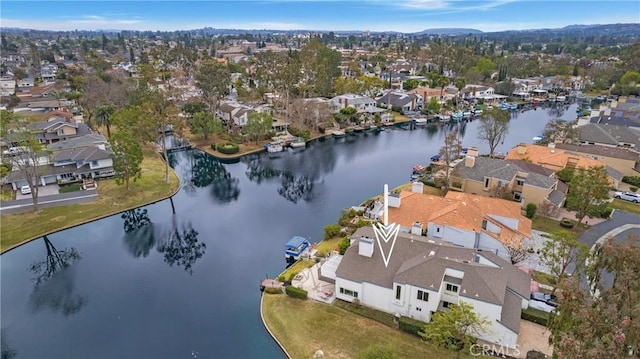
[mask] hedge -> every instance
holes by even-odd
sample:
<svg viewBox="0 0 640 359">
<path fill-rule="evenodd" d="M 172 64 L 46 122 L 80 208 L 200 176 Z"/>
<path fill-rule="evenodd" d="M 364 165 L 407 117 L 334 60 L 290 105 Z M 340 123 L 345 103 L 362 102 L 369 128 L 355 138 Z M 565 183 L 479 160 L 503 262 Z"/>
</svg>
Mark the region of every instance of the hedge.
<svg viewBox="0 0 640 359">
<path fill-rule="evenodd" d="M 550 314 L 546 312 L 533 308 L 528 308 L 521 311 L 521 319 L 523 319 L 535 323 L 542 325 L 546 327 L 550 318 Z"/>
<path fill-rule="evenodd" d="M 264 292 L 270 294 L 282 294 L 282 289 L 280 288 L 270 287 L 268 287 L 264 289 Z"/>
<path fill-rule="evenodd" d="M 216 148 L 217 150 L 218 151 L 224 154 L 234 154 L 239 152 L 239 147 L 237 144 L 233 143 L 226 143 L 222 145 L 218 145 Z"/>
<path fill-rule="evenodd" d="M 308 293 L 304 290 L 290 285 L 285 287 L 286 294 L 294 298 L 305 299 L 307 299 Z"/>
<path fill-rule="evenodd" d="M 216 148 L 216 146 L 215 142 L 213 142 L 210 144 L 210 148 L 213 150 L 217 149 Z"/>
<path fill-rule="evenodd" d="M 528 203 L 526 207 L 526 217 L 532 220 L 535 215 L 537 208 L 536 204 L 532 203 Z"/>
<path fill-rule="evenodd" d="M 560 222 L 560 226 L 564 227 L 565 228 L 572 228 L 575 226 L 575 222 L 569 219 L 565 218 L 563 218 Z"/>
<path fill-rule="evenodd" d="M 640 176 L 625 176 L 622 178 L 622 182 L 632 185 L 635 187 L 640 187 Z"/>
<path fill-rule="evenodd" d="M 399 321 L 399 329 L 411 334 L 418 336 L 419 331 L 424 332 L 427 323 L 413 319 L 408 317 L 402 316 Z"/>
<path fill-rule="evenodd" d="M 66 193 L 78 191 L 82 190 L 82 186 L 79 184 L 72 184 L 70 185 L 60 186 L 59 189 L 59 193 Z"/>
</svg>

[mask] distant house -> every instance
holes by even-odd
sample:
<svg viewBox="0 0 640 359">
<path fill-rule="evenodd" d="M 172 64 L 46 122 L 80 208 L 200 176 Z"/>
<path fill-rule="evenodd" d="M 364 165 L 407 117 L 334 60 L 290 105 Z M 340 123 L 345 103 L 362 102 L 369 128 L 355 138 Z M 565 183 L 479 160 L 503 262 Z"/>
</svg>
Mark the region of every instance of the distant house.
<svg viewBox="0 0 640 359">
<path fill-rule="evenodd" d="M 332 113 L 336 113 L 345 108 L 349 107 L 353 107 L 359 112 L 366 112 L 376 108 L 376 102 L 374 99 L 364 96 L 353 94 L 345 94 L 343 95 L 339 95 L 334 97 L 329 100 L 329 108 Z"/>
<path fill-rule="evenodd" d="M 447 311 L 450 305 L 464 302 L 471 305 L 479 316 L 488 320 L 489 326 L 477 338 L 515 349 L 520 329 L 520 318 L 521 310 L 528 307 L 530 292 L 530 275 L 518 269 L 493 253 L 470 248 L 452 246 L 435 239 L 407 233 L 399 233 L 386 267 L 371 227 L 362 227 L 351 238 L 351 245 L 346 251 L 335 272 L 336 298 L 350 302 L 355 302 L 390 314 L 406 316 L 429 323 L 436 311 Z"/>
<path fill-rule="evenodd" d="M 602 162 L 620 172 L 625 176 L 630 176 L 639 175 L 640 169 L 640 153 L 634 151 L 630 149 L 592 145 L 582 145 L 556 144 L 556 147 L 560 149 L 578 154 L 582 156 L 589 157 Z"/>
<path fill-rule="evenodd" d="M 0 77 L 0 96 L 10 96 L 16 93 L 16 82 L 13 76 L 6 76 L 6 75 Z"/>
<path fill-rule="evenodd" d="M 48 121 L 31 124 L 28 128 L 39 142 L 43 144 L 49 144 L 70 139 L 74 137 L 86 135 L 92 133 L 86 124 L 77 122 L 73 120 L 65 120 L 64 118 L 56 117 L 51 117 Z"/>
<path fill-rule="evenodd" d="M 555 143 L 551 143 L 546 146 L 520 144 L 509 151 L 505 159 L 510 160 L 526 160 L 552 170 L 557 171 L 566 168 L 586 168 L 600 166 L 605 167 L 610 182 L 612 187 L 617 188 L 623 177 L 620 172 L 602 162 L 589 157 L 583 156 L 577 153 L 561 149 L 556 147 Z"/>
<path fill-rule="evenodd" d="M 604 146 L 607 147 L 620 147 L 634 149 L 640 152 L 640 131 L 629 127 L 613 125 L 606 125 L 595 123 L 590 123 L 578 127 L 580 143 L 584 144 Z"/>
<path fill-rule="evenodd" d="M 439 88 L 429 88 L 420 86 L 407 92 L 410 93 L 414 93 L 420 96 L 423 100 L 423 105 L 426 107 L 430 100 L 434 97 L 440 102 L 443 102 L 443 98 L 446 93 L 443 89 Z"/>
<path fill-rule="evenodd" d="M 416 111 L 422 108 L 424 104 L 421 96 L 415 93 L 409 93 L 393 91 L 389 91 L 381 97 L 376 100 L 376 104 L 381 107 L 385 107 L 390 109 L 394 106 L 398 106 L 404 111 Z"/>
<path fill-rule="evenodd" d="M 495 93 L 495 89 L 492 87 L 480 85 L 466 85 L 461 91 L 464 100 L 469 100 L 478 99 L 491 98 Z"/>
<path fill-rule="evenodd" d="M 544 204 L 550 204 L 554 207 L 559 208 L 565 203 L 565 192 L 559 189 L 559 181 L 553 177 L 554 171 L 549 170 L 547 175 L 530 171 L 522 165 L 500 159 L 480 157 L 477 156 L 477 149 L 471 147 L 468 151 L 464 161 L 457 164 L 450 175 L 450 189 L 467 193 L 511 199 L 520 202 L 523 208 L 531 202 L 539 207 Z"/>
</svg>

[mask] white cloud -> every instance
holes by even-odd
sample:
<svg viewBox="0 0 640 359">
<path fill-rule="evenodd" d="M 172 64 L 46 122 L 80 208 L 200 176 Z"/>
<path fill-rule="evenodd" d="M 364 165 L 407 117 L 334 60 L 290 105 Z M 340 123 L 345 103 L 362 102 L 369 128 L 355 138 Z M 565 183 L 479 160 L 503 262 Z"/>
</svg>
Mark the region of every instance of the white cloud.
<svg viewBox="0 0 640 359">
<path fill-rule="evenodd" d="M 409 1 L 404 1 L 397 3 L 402 7 L 413 9 L 443 9 L 448 7 L 450 4 L 443 0 L 407 0 Z"/>
</svg>

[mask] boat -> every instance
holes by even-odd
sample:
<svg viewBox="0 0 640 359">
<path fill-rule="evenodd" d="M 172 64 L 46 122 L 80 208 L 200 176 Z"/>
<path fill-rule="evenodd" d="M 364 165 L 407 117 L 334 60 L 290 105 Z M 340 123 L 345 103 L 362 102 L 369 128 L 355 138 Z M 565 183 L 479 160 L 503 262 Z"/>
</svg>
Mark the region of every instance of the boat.
<svg viewBox="0 0 640 359">
<path fill-rule="evenodd" d="M 510 104 L 505 102 L 504 103 L 500 103 L 499 105 L 499 109 L 504 110 L 508 110 L 510 108 Z"/>
<path fill-rule="evenodd" d="M 457 111 L 451 115 L 451 119 L 456 122 L 462 120 L 463 118 L 463 112 L 459 111 Z"/>
<path fill-rule="evenodd" d="M 283 147 L 282 142 L 278 141 L 274 141 L 265 145 L 265 147 L 267 150 L 267 152 L 272 153 L 282 152 L 283 151 Z"/>
<path fill-rule="evenodd" d="M 438 162 L 440 159 L 440 155 L 438 154 L 434 155 L 429 159 L 433 162 Z"/>
<path fill-rule="evenodd" d="M 414 121 L 416 126 L 425 126 L 427 124 L 428 120 L 425 118 L 421 118 L 421 117 L 419 118 L 415 118 Z"/>
<path fill-rule="evenodd" d="M 543 135 L 538 135 L 532 138 L 532 142 L 535 143 L 539 142 L 543 139 Z"/>
<path fill-rule="evenodd" d="M 345 131 L 339 130 L 337 130 L 332 132 L 332 136 L 336 138 L 341 138 L 346 136 L 346 135 Z"/>
<path fill-rule="evenodd" d="M 464 111 L 463 114 L 463 118 L 466 118 L 467 119 L 471 117 L 472 115 L 471 111 Z"/>
<path fill-rule="evenodd" d="M 512 104 L 509 104 L 509 109 L 512 110 L 516 110 L 518 109 L 518 105 L 514 103 L 510 103 Z"/>
<path fill-rule="evenodd" d="M 566 100 L 566 96 L 560 95 L 556 97 L 556 101 L 559 102 L 565 102 Z"/>
<path fill-rule="evenodd" d="M 483 114 L 483 110 L 481 109 L 478 109 L 474 110 L 474 115 L 477 116 L 481 115 Z"/>
<path fill-rule="evenodd" d="M 353 129 L 354 132 L 362 132 L 364 131 L 364 127 L 360 126 L 354 126 Z"/>
<path fill-rule="evenodd" d="M 299 148 L 306 147 L 306 141 L 303 139 L 305 138 L 297 137 L 290 143 L 290 147 L 293 148 Z"/>
<path fill-rule="evenodd" d="M 294 236 L 286 243 L 285 248 L 285 259 L 292 262 L 297 260 L 307 251 L 310 246 L 310 242 L 306 238 L 299 236 Z"/>
</svg>

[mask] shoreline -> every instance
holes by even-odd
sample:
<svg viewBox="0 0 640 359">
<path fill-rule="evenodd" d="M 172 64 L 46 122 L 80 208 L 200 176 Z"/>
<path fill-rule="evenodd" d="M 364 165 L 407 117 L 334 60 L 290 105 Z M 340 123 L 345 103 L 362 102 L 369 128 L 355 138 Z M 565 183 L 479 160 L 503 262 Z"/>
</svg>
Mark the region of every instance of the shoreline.
<svg viewBox="0 0 640 359">
<path fill-rule="evenodd" d="M 264 292 L 261 293 L 260 304 L 260 315 L 263 325 L 271 337 L 281 349 L 288 359 L 291 359 L 292 357 L 287 351 L 283 344 L 279 341 L 270 329 L 267 324 L 264 318 L 263 312 L 264 300 Z"/>
<path fill-rule="evenodd" d="M 4 254 L 21 246 L 37 239 L 62 231 L 76 227 L 102 219 L 133 209 L 143 207 L 163 201 L 176 195 L 182 189 L 182 184 L 177 174 L 172 167 L 169 167 L 178 182 L 178 184 L 174 190 L 169 194 L 138 205 L 131 206 L 124 208 L 115 210 L 105 214 L 90 218 L 80 223 L 68 225 L 52 230 L 46 232 L 11 245 L 5 248 L 0 249 L 0 255 Z"/>
</svg>

